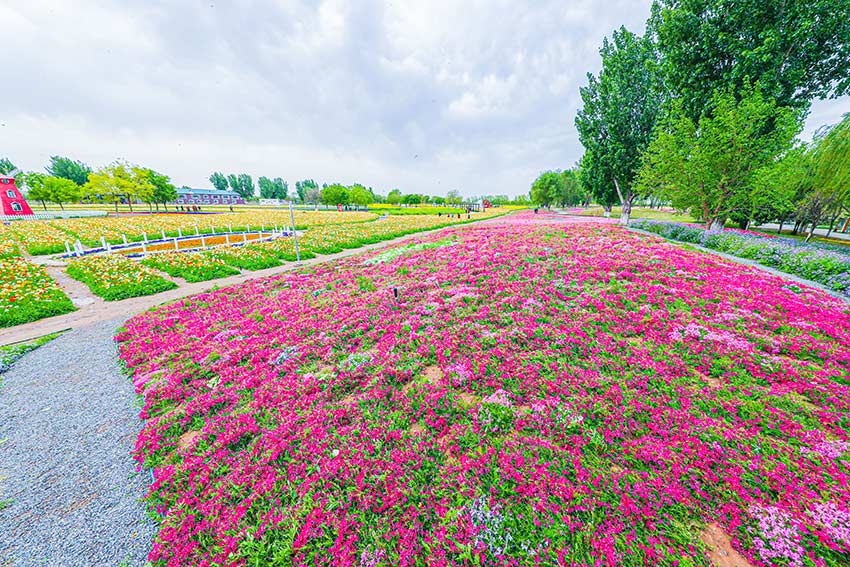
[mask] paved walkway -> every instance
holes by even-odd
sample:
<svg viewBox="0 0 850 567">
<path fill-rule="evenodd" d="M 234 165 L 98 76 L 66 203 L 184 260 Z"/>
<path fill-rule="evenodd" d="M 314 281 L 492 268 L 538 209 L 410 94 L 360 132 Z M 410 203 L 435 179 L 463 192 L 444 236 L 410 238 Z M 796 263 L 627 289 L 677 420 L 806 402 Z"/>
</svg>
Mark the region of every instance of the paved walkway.
<svg viewBox="0 0 850 567">
<path fill-rule="evenodd" d="M 4 567 L 59 566 L 143 566 L 156 530 L 140 500 L 146 494 L 150 479 L 147 473 L 138 473 L 131 456 L 141 425 L 136 397 L 131 384 L 118 367 L 113 333 L 125 320 L 120 318 L 100 322 L 65 334 L 25 356 L 0 377 L 0 504 L 0 564 Z"/>
</svg>

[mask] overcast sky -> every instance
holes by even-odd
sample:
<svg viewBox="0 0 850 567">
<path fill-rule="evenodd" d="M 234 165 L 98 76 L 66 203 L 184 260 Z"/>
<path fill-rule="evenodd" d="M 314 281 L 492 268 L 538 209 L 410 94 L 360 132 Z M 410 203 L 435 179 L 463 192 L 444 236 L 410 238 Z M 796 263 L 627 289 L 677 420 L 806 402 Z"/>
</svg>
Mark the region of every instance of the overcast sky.
<svg viewBox="0 0 850 567">
<path fill-rule="evenodd" d="M 367 0 L 206 2 L 184 1 L 109 2 L 13 0 L 1 3 L 5 83 L 0 92 L 0 152 L 25 170 L 41 170 L 51 154 L 65 155 L 99 166 L 120 158 L 168 173 L 176 184 L 207 188 L 211 171 L 244 172 L 289 180 L 313 178 L 320 182 L 364 183 L 385 194 L 390 188 L 438 195 L 456 188 L 466 195 L 525 193 L 540 170 L 571 167 L 583 154 L 573 123 L 586 73 L 600 68 L 598 51 L 602 38 L 620 25 L 642 32 L 651 0 L 457 1 L 425 0 L 374 2 Z M 809 134 L 819 125 L 836 121 L 850 106 L 848 99 L 816 103 L 806 128 Z"/>
</svg>

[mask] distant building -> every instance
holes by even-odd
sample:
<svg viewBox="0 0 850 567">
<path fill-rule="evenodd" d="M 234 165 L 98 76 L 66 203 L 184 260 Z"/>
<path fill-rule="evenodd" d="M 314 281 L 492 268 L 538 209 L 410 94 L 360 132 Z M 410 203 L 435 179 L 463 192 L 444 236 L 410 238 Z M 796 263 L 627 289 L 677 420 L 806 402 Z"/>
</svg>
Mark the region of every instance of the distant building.
<svg viewBox="0 0 850 567">
<path fill-rule="evenodd" d="M 32 216 L 33 212 L 18 188 L 16 186 L 14 177 L 6 175 L 0 175 L 0 202 L 2 202 L 2 215 L 9 216 Z"/>
<path fill-rule="evenodd" d="M 178 196 L 174 204 L 179 205 L 228 205 L 245 204 L 244 199 L 237 193 L 230 191 L 224 191 L 212 189 L 197 189 L 184 187 L 176 189 Z"/>
</svg>

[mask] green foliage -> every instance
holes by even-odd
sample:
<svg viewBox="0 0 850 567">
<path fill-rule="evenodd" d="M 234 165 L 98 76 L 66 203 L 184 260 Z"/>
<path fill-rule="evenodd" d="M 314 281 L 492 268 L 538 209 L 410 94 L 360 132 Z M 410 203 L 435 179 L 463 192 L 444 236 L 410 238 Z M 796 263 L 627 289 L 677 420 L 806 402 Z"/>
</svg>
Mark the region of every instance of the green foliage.
<svg viewBox="0 0 850 567">
<path fill-rule="evenodd" d="M 76 161 L 66 157 L 56 156 L 50 156 L 50 163 L 45 169 L 50 176 L 66 179 L 72 181 L 78 186 L 82 186 L 88 181 L 88 177 L 92 170 L 88 165 L 80 161 Z"/>
<path fill-rule="evenodd" d="M 621 27 L 613 33 L 612 40 L 604 39 L 601 53 L 603 66 L 598 78 L 588 73 L 588 85 L 580 89 L 583 105 L 576 118 L 576 127 L 586 152 L 581 163 L 581 184 L 603 205 L 609 207 L 619 199 L 626 217 L 634 199 L 633 182 L 643 151 L 649 144 L 666 98 L 657 51 L 650 38 L 638 36 Z"/>
<path fill-rule="evenodd" d="M 305 203 L 314 203 L 318 202 L 320 195 L 318 183 L 311 179 L 306 180 L 297 181 L 295 185 L 299 200 Z"/>
<path fill-rule="evenodd" d="M 663 57 L 665 74 L 670 87 L 683 99 L 683 109 L 693 121 L 705 114 L 715 91 L 740 90 L 748 80 L 760 83 L 766 96 L 775 100 L 777 105 L 807 108 L 810 99 L 850 93 L 850 4 L 845 0 L 814 0 L 804 1 L 768 0 L 655 0 L 649 26 L 658 39 L 658 45 Z"/>
<path fill-rule="evenodd" d="M 357 205 L 366 206 L 374 201 L 374 196 L 371 191 L 367 190 L 363 185 L 355 184 L 349 189 L 350 202 Z"/>
<path fill-rule="evenodd" d="M 153 202 L 155 187 L 148 175 L 148 170 L 118 161 L 90 174 L 87 182 L 83 187 L 83 194 L 92 199 L 100 201 L 110 201 L 115 204 L 116 210 L 119 201 L 124 198 L 132 208 L 132 201 L 139 200 L 146 202 Z"/>
<path fill-rule="evenodd" d="M 850 212 L 850 113 L 841 123 L 831 128 L 824 129 L 818 133 L 799 173 L 808 190 L 799 202 L 798 219 L 812 225 L 806 240 L 811 238 L 821 218 L 832 217 L 832 222 L 844 211 Z"/>
<path fill-rule="evenodd" d="M 34 172 L 30 172 L 20 176 L 22 180 L 28 188 L 27 197 L 29 200 L 40 201 L 43 205 L 47 202 L 59 204 L 61 208 L 64 208 L 62 203 L 79 201 L 82 196 L 82 188 L 69 179 L 50 176 Z"/>
<path fill-rule="evenodd" d="M 401 190 L 396 189 L 392 189 L 387 196 L 387 203 L 395 205 L 400 204 L 402 196 Z"/>
<path fill-rule="evenodd" d="M 743 228 L 751 221 L 757 225 L 775 220 L 784 221 L 796 210 L 799 202 L 806 193 L 811 189 L 809 169 L 811 160 L 806 145 L 800 145 L 788 151 L 779 159 L 755 172 L 749 190 L 741 192 L 740 196 L 729 216 Z"/>
<path fill-rule="evenodd" d="M 288 183 L 279 177 L 273 179 L 273 180 L 266 177 L 260 177 L 258 180 L 258 185 L 260 189 L 260 197 L 266 199 L 286 199 L 288 192 Z"/>
<path fill-rule="evenodd" d="M 15 165 L 7 158 L 0 158 L 0 174 L 6 175 L 17 169 Z"/>
<path fill-rule="evenodd" d="M 214 188 L 221 191 L 226 191 L 228 188 L 228 179 L 223 173 L 219 172 L 215 172 L 210 175 L 209 179 Z"/>
<path fill-rule="evenodd" d="M 167 204 L 174 201 L 179 197 L 176 188 L 171 182 L 169 177 L 165 175 L 148 168 L 143 168 L 139 170 L 138 175 L 145 177 L 152 187 L 152 191 L 145 193 L 145 196 L 149 199 L 147 202 Z"/>
<path fill-rule="evenodd" d="M 422 195 L 414 194 L 404 194 L 401 199 L 401 204 L 406 204 L 411 205 L 420 204 L 424 201 Z"/>
<path fill-rule="evenodd" d="M 531 201 L 538 205 L 545 206 L 556 204 L 563 206 L 572 206 L 579 205 L 585 202 L 587 195 L 579 181 L 579 172 L 574 169 L 563 171 L 550 171 L 544 172 L 536 179 L 531 188 L 530 193 Z"/>
<path fill-rule="evenodd" d="M 341 204 L 344 205 L 350 202 L 349 190 L 341 184 L 332 184 L 322 189 L 320 198 L 321 198 L 322 203 L 329 205 L 337 205 Z"/>
<path fill-rule="evenodd" d="M 227 178 L 230 188 L 244 199 L 247 200 L 253 197 L 255 189 L 252 177 L 248 174 L 244 173 L 238 174 L 229 174 Z"/>
<path fill-rule="evenodd" d="M 777 106 L 776 102 L 763 94 L 760 89 L 747 86 L 738 101 L 734 92 L 730 90 L 713 95 L 710 115 L 703 115 L 697 123 L 690 119 L 681 101 L 676 101 L 669 114 L 657 130 L 656 136 L 645 154 L 637 185 L 640 192 L 655 192 L 670 200 L 676 209 L 691 211 L 692 215 L 705 221 L 708 226 L 721 226 L 737 206 L 741 206 L 759 170 L 772 164 L 777 157 L 790 148 L 794 137 L 800 129 L 800 115 L 788 108 Z"/>
</svg>

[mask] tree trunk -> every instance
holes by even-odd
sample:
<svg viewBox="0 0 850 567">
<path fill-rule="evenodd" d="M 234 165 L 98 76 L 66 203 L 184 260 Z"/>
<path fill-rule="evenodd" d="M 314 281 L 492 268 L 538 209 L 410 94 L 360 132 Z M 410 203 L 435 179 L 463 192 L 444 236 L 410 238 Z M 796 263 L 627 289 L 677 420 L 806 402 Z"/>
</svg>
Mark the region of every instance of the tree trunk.
<svg viewBox="0 0 850 567">
<path fill-rule="evenodd" d="M 838 212 L 836 212 L 836 213 L 832 218 L 829 225 L 829 228 L 826 234 L 827 239 L 830 235 L 834 227 L 834 225 L 839 215 L 840 211 Z"/>
<path fill-rule="evenodd" d="M 64 207 L 62 202 L 61 201 L 57 203 L 59 204 L 61 210 L 64 211 Z"/>
<path fill-rule="evenodd" d="M 128 195 L 128 203 L 129 209 L 131 213 L 133 212 L 132 203 L 132 201 L 130 197 Z"/>
<path fill-rule="evenodd" d="M 716 218 L 711 219 L 709 226 L 709 232 L 719 232 L 723 230 L 726 223 L 718 217 L 714 217 Z"/>
<path fill-rule="evenodd" d="M 44 211 L 48 210 L 47 209 L 46 206 L 46 202 L 43 200 L 41 200 L 41 202 L 43 206 Z"/>
<path fill-rule="evenodd" d="M 848 216 L 848 218 L 843 225 L 841 231 L 843 233 L 847 232 L 848 228 L 850 228 L 850 216 Z"/>
<path fill-rule="evenodd" d="M 613 180 L 617 193 L 621 203 L 622 209 L 621 215 L 619 223 L 624 226 L 628 226 L 632 204 L 635 198 L 635 195 L 630 193 L 625 198 L 616 177 L 614 177 Z"/>
<path fill-rule="evenodd" d="M 779 224 L 778 233 L 780 235 L 782 234 L 782 230 L 784 222 L 784 218 L 783 216 L 780 220 Z"/>
<path fill-rule="evenodd" d="M 118 202 L 117 198 L 114 198 L 114 200 L 115 212 L 118 213 Z"/>
<path fill-rule="evenodd" d="M 809 242 L 813 236 L 816 229 L 817 228 L 820 217 L 814 217 L 816 218 L 812 219 L 811 226 L 805 239 L 805 242 Z"/>
</svg>

